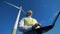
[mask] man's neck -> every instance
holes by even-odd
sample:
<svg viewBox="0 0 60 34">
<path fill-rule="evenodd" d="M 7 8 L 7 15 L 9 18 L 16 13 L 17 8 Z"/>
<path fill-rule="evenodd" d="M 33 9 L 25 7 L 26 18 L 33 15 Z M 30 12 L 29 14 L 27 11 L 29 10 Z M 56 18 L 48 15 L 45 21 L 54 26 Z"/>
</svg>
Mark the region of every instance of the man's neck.
<svg viewBox="0 0 60 34">
<path fill-rule="evenodd" d="M 27 17 L 31 19 L 33 17 L 29 16 Z"/>
<path fill-rule="evenodd" d="M 27 16 L 30 18 L 31 18 L 31 16 Z"/>
</svg>

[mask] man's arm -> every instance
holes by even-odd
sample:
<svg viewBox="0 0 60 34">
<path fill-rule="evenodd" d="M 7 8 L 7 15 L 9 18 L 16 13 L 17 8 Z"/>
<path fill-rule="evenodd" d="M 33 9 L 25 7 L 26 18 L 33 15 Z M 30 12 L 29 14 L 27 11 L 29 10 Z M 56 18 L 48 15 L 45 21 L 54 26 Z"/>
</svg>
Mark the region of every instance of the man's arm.
<svg viewBox="0 0 60 34">
<path fill-rule="evenodd" d="M 24 17 L 20 22 L 19 26 L 19 30 L 23 32 L 25 32 L 31 30 L 32 26 L 24 26 Z"/>
</svg>

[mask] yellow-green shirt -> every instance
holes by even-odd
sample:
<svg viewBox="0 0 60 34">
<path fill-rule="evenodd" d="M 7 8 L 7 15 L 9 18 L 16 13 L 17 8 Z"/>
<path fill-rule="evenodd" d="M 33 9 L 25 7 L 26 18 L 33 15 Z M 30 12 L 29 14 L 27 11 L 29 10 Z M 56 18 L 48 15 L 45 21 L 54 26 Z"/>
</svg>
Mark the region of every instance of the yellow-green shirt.
<svg viewBox="0 0 60 34">
<path fill-rule="evenodd" d="M 36 23 L 38 23 L 37 20 L 31 17 L 27 17 L 23 18 L 20 22 L 20 24 L 19 27 L 20 31 L 25 32 L 31 30 L 32 26 Z"/>
</svg>

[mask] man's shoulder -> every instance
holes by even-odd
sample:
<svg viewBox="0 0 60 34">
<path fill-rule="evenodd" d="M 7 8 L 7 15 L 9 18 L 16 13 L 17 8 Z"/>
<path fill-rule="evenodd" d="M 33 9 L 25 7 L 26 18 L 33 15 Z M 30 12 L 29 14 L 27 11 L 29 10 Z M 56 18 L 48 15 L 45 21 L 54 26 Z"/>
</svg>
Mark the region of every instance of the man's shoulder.
<svg viewBox="0 0 60 34">
<path fill-rule="evenodd" d="M 21 18 L 24 19 L 28 17 L 26 17 Z"/>
<path fill-rule="evenodd" d="M 25 18 L 25 17 L 21 19 L 22 20 L 26 19 Z"/>
<path fill-rule="evenodd" d="M 26 17 L 22 18 L 24 19 L 28 18 Z"/>
</svg>

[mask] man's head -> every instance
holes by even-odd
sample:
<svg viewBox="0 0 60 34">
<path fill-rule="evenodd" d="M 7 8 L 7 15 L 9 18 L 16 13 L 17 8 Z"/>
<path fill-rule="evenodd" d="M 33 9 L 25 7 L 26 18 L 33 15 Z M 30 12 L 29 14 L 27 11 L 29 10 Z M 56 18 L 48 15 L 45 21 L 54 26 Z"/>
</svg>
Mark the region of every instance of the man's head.
<svg viewBox="0 0 60 34">
<path fill-rule="evenodd" d="M 32 16 L 32 10 L 28 10 L 26 15 L 28 16 Z"/>
</svg>

